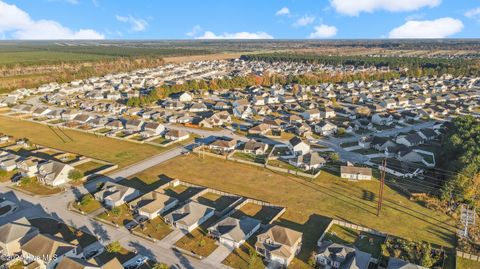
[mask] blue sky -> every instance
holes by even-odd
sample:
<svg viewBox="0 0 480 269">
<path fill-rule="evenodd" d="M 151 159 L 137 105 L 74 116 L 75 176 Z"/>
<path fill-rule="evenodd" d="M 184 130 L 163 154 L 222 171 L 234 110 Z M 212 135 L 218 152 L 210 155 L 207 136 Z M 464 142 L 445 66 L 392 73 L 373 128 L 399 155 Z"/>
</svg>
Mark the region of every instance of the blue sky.
<svg viewBox="0 0 480 269">
<path fill-rule="evenodd" d="M 480 0 L 239 0 L 137 0 L 133 1 L 119 0 L 0 0 L 0 39 L 172 39 L 265 38 L 285 39 L 380 38 L 480 38 Z"/>
</svg>

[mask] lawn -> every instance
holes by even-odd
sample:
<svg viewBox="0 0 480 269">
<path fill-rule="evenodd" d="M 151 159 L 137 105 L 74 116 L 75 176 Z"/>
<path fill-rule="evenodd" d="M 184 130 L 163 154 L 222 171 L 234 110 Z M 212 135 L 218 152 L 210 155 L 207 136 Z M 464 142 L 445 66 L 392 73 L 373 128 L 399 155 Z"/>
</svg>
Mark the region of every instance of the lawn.
<svg viewBox="0 0 480 269">
<path fill-rule="evenodd" d="M 166 144 L 172 141 L 162 137 L 160 137 L 158 138 L 157 138 L 151 141 L 151 142 L 159 144 Z"/>
<path fill-rule="evenodd" d="M 85 247 L 97 241 L 96 237 L 91 234 L 83 232 L 56 220 L 48 218 L 36 218 L 32 219 L 28 219 L 31 224 L 39 229 L 40 233 L 44 233 L 52 235 L 56 235 L 60 234 L 63 239 L 67 242 L 72 243 L 78 242 L 79 246 Z"/>
<path fill-rule="evenodd" d="M 19 189 L 35 195 L 50 195 L 57 194 L 63 191 L 63 189 L 61 188 L 48 186 L 41 183 L 35 178 L 31 178 L 31 179 L 23 181 L 20 181 L 18 185 L 14 185 L 14 188 L 18 188 Z"/>
<path fill-rule="evenodd" d="M 120 251 L 116 252 L 109 252 L 105 251 L 95 257 L 95 260 L 100 264 L 104 264 L 115 258 L 117 258 L 121 264 L 128 261 L 135 257 L 137 254 L 122 247 Z"/>
<path fill-rule="evenodd" d="M 235 158 L 242 160 L 258 163 L 263 164 L 265 163 L 265 156 L 257 155 L 250 153 L 246 153 L 237 151 L 237 152 L 234 153 L 232 157 Z"/>
<path fill-rule="evenodd" d="M 230 267 L 238 269 L 262 269 L 266 268 L 266 264 L 263 263 L 262 257 L 257 255 L 254 247 L 256 240 L 256 234 L 255 234 L 247 240 L 243 245 L 236 249 L 231 253 L 226 258 L 222 263 Z M 296 268 L 291 265 L 294 265 L 296 261 L 295 258 L 290 265 L 289 268 Z"/>
<path fill-rule="evenodd" d="M 82 172 L 84 175 L 88 175 L 93 174 L 109 166 L 98 162 L 92 161 L 88 161 L 79 165 L 75 166 L 75 168 Z"/>
<path fill-rule="evenodd" d="M 90 194 L 87 194 L 78 201 L 73 202 L 73 207 L 79 210 L 88 214 L 102 208 L 102 204 L 97 200 Z M 84 198 L 87 197 L 89 198 Z"/>
<path fill-rule="evenodd" d="M 331 227 L 325 235 L 323 239 L 323 241 L 331 241 L 335 243 L 347 245 L 353 245 L 359 234 L 358 232 L 352 229 L 351 229 L 337 225 L 332 225 Z"/>
<path fill-rule="evenodd" d="M 147 236 L 148 237 L 160 240 L 162 239 L 169 234 L 172 230 L 169 225 L 164 222 L 160 217 L 156 217 L 156 218 L 147 221 L 139 226 L 137 226 L 134 230 Z"/>
<path fill-rule="evenodd" d="M 192 187 L 188 187 L 183 185 L 179 185 L 174 187 L 169 187 L 165 189 L 164 190 L 165 194 L 169 196 L 173 197 L 179 200 L 180 201 L 184 201 L 190 198 L 202 190 L 201 188 Z"/>
<path fill-rule="evenodd" d="M 11 180 L 12 176 L 14 176 L 17 171 L 16 170 L 10 171 L 6 172 L 8 171 L 0 170 L 0 182 L 6 182 Z"/>
<path fill-rule="evenodd" d="M 302 261 L 306 262 L 311 251 L 315 249 L 316 242 L 325 229 L 331 218 L 343 219 L 361 225 L 406 238 L 413 238 L 417 240 L 423 240 L 449 247 L 453 247 L 455 235 L 455 228 L 451 219 L 446 215 L 430 210 L 387 187 L 384 193 L 384 202 L 380 218 L 376 216 L 377 194 L 379 185 L 377 180 L 355 184 L 345 181 L 338 180 L 338 177 L 325 171 L 312 182 L 282 173 L 276 173 L 267 169 L 241 164 L 206 156 L 204 159 L 191 154 L 186 156 L 180 156 L 144 171 L 143 175 L 147 174 L 152 178 L 161 176 L 180 179 L 191 183 L 213 188 L 230 193 L 266 201 L 287 207 L 286 213 L 276 222 L 282 225 L 304 233 L 304 246 L 300 257 Z"/>
<path fill-rule="evenodd" d="M 215 208 L 216 211 L 221 211 L 223 210 L 232 204 L 237 200 L 239 199 L 239 197 L 222 195 L 216 194 L 211 192 L 207 192 L 199 197 L 197 199 L 198 202 L 205 205 L 210 207 Z"/>
<path fill-rule="evenodd" d="M 119 226 L 123 226 L 125 225 L 134 219 L 132 213 L 126 204 L 124 204 L 114 209 L 110 210 L 100 214 L 98 217 L 108 222 L 119 225 Z"/>
<path fill-rule="evenodd" d="M 95 135 L 71 130 L 60 130 L 56 128 L 50 128 L 44 125 L 10 118 L 4 116 L 0 116 L 0 121 L 1 131 L 17 138 L 27 137 L 31 142 L 54 148 L 83 155 L 117 164 L 122 167 L 135 163 L 139 161 L 160 153 L 166 149 L 148 145 L 143 145 Z"/>
<path fill-rule="evenodd" d="M 232 217 L 240 219 L 242 217 L 246 216 L 254 218 L 258 220 L 262 221 L 263 224 L 267 224 L 279 213 L 281 209 L 272 207 L 259 205 L 251 203 L 247 203 L 244 205 L 232 215 Z"/>
<path fill-rule="evenodd" d="M 218 246 L 215 239 L 208 237 L 208 230 L 207 232 L 208 227 L 214 224 L 218 220 L 216 217 L 212 217 L 207 221 L 191 232 L 187 234 L 174 244 L 176 246 L 185 250 L 190 251 L 195 254 L 200 256 L 205 257 L 209 256 Z"/>
<path fill-rule="evenodd" d="M 480 268 L 480 262 L 467 259 L 459 257 L 456 257 L 456 268 L 459 269 L 476 269 Z"/>
</svg>

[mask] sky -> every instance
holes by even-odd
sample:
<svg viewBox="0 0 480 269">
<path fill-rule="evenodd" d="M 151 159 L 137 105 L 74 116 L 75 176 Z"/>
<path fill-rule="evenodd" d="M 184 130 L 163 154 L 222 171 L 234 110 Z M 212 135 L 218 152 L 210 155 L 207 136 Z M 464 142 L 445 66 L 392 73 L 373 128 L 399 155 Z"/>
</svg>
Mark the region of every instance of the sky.
<svg viewBox="0 0 480 269">
<path fill-rule="evenodd" d="M 421 38 L 480 38 L 480 0 L 214 0 L 47 0 L 0 0 L 0 39 L 171 39 L 336 39 Z"/>
</svg>

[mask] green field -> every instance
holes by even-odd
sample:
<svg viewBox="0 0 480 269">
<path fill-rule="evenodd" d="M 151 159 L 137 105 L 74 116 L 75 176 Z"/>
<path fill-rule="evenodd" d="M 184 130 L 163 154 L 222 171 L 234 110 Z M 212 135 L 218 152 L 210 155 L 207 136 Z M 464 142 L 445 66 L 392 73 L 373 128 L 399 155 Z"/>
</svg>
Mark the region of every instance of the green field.
<svg viewBox="0 0 480 269">
<path fill-rule="evenodd" d="M 56 128 L 52 130 L 48 126 L 40 124 L 9 118 L 4 116 L 0 116 L 0 132 L 10 135 L 16 138 L 21 138 L 25 137 L 34 143 L 94 158 L 103 160 L 117 164 L 121 167 L 126 166 L 160 153 L 167 149 L 148 145 L 142 145 L 101 136 L 70 130 L 64 130 L 60 131 Z"/>
<path fill-rule="evenodd" d="M 144 179 L 151 184 L 154 179 L 169 177 L 235 194 L 266 201 L 286 207 L 286 211 L 276 223 L 304 233 L 304 248 L 295 263 L 295 268 L 305 268 L 310 252 L 315 249 L 316 242 L 332 218 L 341 219 L 375 229 L 383 232 L 418 241 L 423 240 L 449 247 L 454 246 L 455 230 L 452 219 L 445 215 L 426 208 L 389 188 L 385 188 L 383 209 L 380 217 L 376 216 L 378 181 L 353 183 L 340 180 L 338 176 L 324 172 L 312 182 L 284 174 L 276 173 L 266 169 L 208 157 L 203 159 L 193 155 L 188 155 L 175 158 L 143 172 L 135 177 L 135 181 Z"/>
</svg>

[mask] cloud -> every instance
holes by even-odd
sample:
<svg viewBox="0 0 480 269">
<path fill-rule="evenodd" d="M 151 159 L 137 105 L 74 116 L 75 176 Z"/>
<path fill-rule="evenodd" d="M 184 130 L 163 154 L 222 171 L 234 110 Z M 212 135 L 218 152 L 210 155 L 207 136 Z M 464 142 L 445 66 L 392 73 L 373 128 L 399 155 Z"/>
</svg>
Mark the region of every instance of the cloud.
<svg viewBox="0 0 480 269">
<path fill-rule="evenodd" d="M 336 35 L 338 30 L 335 26 L 330 26 L 325 24 L 321 24 L 319 25 L 314 27 L 314 29 L 315 31 L 309 34 L 308 38 L 313 39 L 325 38 L 332 37 Z"/>
<path fill-rule="evenodd" d="M 227 33 L 223 33 L 218 35 L 210 31 L 205 31 L 203 35 L 201 36 L 196 37 L 196 39 L 273 39 L 273 36 L 272 36 L 265 32 L 247 32 Z"/>
<path fill-rule="evenodd" d="M 480 21 L 480 7 L 476 7 L 478 8 L 474 8 L 466 12 L 464 15 L 469 18 L 473 19 L 478 20 Z"/>
<path fill-rule="evenodd" d="M 313 16 L 309 16 L 305 15 L 297 19 L 293 26 L 298 27 L 302 26 L 306 26 L 313 23 L 315 21 L 315 17 Z"/>
<path fill-rule="evenodd" d="M 288 7 L 284 7 L 280 9 L 274 14 L 277 16 L 289 15 L 290 13 L 290 11 Z"/>
<path fill-rule="evenodd" d="M 202 31 L 202 29 L 199 25 L 195 25 L 190 32 L 187 32 L 186 35 L 190 37 L 194 37 Z"/>
<path fill-rule="evenodd" d="M 1 35 L 7 38 L 20 39 L 104 39 L 104 35 L 97 32 L 91 29 L 82 29 L 75 31 L 68 28 L 53 20 L 33 20 L 28 13 L 24 11 L 12 4 L 8 4 L 0 0 L 0 35 Z"/>
<path fill-rule="evenodd" d="M 121 22 L 130 24 L 130 30 L 137 32 L 140 32 L 145 31 L 148 25 L 148 22 L 145 20 L 140 18 L 136 18 L 130 15 L 126 16 L 116 15 L 116 19 Z"/>
<path fill-rule="evenodd" d="M 424 7 L 434 7 L 439 5 L 442 0 L 329 0 L 332 7 L 339 13 L 351 16 L 356 16 L 363 12 L 367 12 L 371 13 L 378 10 L 384 10 L 393 12 L 408 11 L 412 11 L 417 10 Z"/>
<path fill-rule="evenodd" d="M 400 26 L 395 28 L 389 32 L 389 38 L 443 38 L 448 37 L 461 31 L 464 27 L 462 21 L 448 17 L 431 20 L 425 20 L 421 21 L 411 20 Z"/>
</svg>

